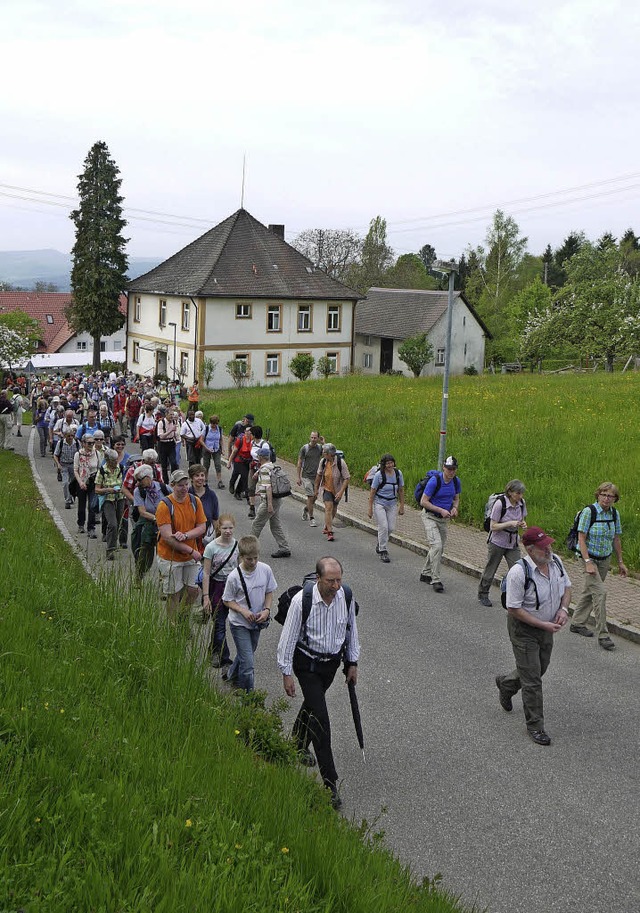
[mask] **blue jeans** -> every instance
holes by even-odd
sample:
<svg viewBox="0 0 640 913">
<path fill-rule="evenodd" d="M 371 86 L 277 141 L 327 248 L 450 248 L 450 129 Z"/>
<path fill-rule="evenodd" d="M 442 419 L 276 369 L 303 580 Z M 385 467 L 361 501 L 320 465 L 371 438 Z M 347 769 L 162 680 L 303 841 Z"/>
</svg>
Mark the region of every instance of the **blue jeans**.
<svg viewBox="0 0 640 913">
<path fill-rule="evenodd" d="M 260 629 L 256 627 L 251 629 L 238 625 L 230 624 L 231 631 L 236 648 L 236 656 L 228 672 L 228 681 L 235 681 L 238 687 L 248 692 L 254 689 L 254 654 L 257 648 L 260 634 Z"/>
</svg>

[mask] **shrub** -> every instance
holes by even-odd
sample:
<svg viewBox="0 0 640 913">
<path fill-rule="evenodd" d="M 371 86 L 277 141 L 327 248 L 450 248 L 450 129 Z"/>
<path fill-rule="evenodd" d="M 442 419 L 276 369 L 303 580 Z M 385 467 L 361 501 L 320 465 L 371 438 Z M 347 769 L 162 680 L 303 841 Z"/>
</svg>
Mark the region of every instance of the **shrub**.
<svg viewBox="0 0 640 913">
<path fill-rule="evenodd" d="M 309 378 L 313 370 L 315 363 L 313 356 L 307 353 L 299 353 L 290 361 L 290 371 L 298 380 L 303 381 Z"/>
</svg>

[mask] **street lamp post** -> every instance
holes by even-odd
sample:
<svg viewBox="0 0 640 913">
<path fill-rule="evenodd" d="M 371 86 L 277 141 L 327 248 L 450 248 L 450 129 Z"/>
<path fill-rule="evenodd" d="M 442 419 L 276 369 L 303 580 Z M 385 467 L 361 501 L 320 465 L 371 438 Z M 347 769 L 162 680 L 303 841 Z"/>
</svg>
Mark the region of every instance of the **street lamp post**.
<svg viewBox="0 0 640 913">
<path fill-rule="evenodd" d="M 177 342 L 177 326 L 176 322 L 169 322 L 168 325 L 173 327 L 173 333 L 174 337 L 173 344 L 173 381 L 175 384 L 177 374 L 176 369 Z"/>
<path fill-rule="evenodd" d="M 453 260 L 449 261 L 435 260 L 432 269 L 448 276 L 448 291 L 447 324 L 445 348 L 445 357 L 440 430 L 438 462 L 438 469 L 441 469 L 445 458 L 448 411 L 450 365 L 454 287 L 456 274 L 458 270 L 458 264 Z"/>
</svg>

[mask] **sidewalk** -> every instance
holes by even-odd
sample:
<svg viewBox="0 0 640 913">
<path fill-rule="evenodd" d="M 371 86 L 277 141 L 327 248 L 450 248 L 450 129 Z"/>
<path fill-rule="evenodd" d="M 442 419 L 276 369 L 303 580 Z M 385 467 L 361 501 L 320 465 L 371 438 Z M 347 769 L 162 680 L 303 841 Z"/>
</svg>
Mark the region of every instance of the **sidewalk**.
<svg viewBox="0 0 640 913">
<path fill-rule="evenodd" d="M 611 632 L 640 644 L 640 583 L 634 579 L 625 579 L 610 573 L 607 578 L 607 620 Z M 449 527 L 443 564 L 479 579 L 485 566 L 487 555 L 486 532 L 453 521 Z M 404 517 L 398 517 L 396 531 L 390 538 L 391 542 L 420 554 L 426 554 L 424 529 L 419 509 L 409 505 L 413 503 L 413 493 L 408 491 Z M 350 486 L 347 503 L 342 502 L 337 514 L 344 522 L 376 536 L 376 525 L 367 517 L 369 492 Z M 574 594 L 580 592 L 583 573 L 581 564 L 575 559 L 565 559 Z M 278 458 L 279 464 L 287 471 L 292 483 L 293 496 L 302 503 L 306 500 L 296 484 L 296 469 L 294 465 Z M 499 605 L 500 596 L 498 592 L 492 594 L 494 606 Z M 500 579 L 496 578 L 494 585 L 499 586 Z M 500 569 L 507 570 L 504 561 Z"/>
<path fill-rule="evenodd" d="M 57 511 L 55 505 L 61 502 L 61 492 L 51 458 L 42 459 L 34 454 L 33 460 L 36 480 L 49 510 L 56 513 L 59 526 L 89 572 L 98 565 L 104 565 L 104 548 L 94 540 L 88 540 L 75 532 L 75 511 Z M 610 574 L 607 579 L 607 617 L 611 632 L 640 644 L 640 583 L 633 579 L 622 579 L 616 574 Z M 486 534 L 482 531 L 452 521 L 449 528 L 444 564 L 479 579 L 486 560 Z M 408 505 L 414 500 L 409 492 L 404 517 L 399 517 L 396 532 L 391 538 L 392 543 L 420 554 L 426 553 L 424 530 L 419 510 Z M 337 516 L 345 523 L 375 536 L 377 527 L 367 518 L 369 492 L 350 486 L 348 503 L 342 503 Z M 29 442 L 32 432 L 31 426 L 23 426 L 23 437 L 18 438 L 10 434 L 7 441 L 18 454 L 29 457 Z M 280 458 L 279 463 L 291 479 L 294 498 L 303 504 L 306 499 L 296 484 L 296 467 Z M 578 560 L 567 559 L 567 567 L 573 586 L 574 593 L 579 591 L 583 572 Z M 130 550 L 117 552 L 115 566 L 130 565 L 131 559 Z M 34 441 L 32 453 L 38 453 L 37 434 L 33 428 Z M 499 601 L 499 595 L 496 591 L 493 601 L 495 606 Z"/>
</svg>

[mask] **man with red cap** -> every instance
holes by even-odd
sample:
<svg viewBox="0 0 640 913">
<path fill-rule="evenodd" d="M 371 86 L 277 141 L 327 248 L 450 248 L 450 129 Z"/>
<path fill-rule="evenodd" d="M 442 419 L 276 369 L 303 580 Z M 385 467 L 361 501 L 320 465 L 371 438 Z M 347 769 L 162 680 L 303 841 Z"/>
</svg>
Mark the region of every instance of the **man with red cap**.
<svg viewBox="0 0 640 913">
<path fill-rule="evenodd" d="M 506 599 L 508 631 L 517 666 L 510 674 L 496 676 L 500 704 L 506 712 L 513 710 L 512 699 L 520 689 L 528 734 L 535 743 L 544 746 L 551 744 L 551 740 L 544 727 L 542 677 L 549 665 L 553 644 L 553 635 L 563 628 L 568 620 L 568 609 L 571 599 L 571 583 L 559 557 L 552 552 L 551 546 L 554 540 L 538 527 L 531 527 L 522 535 L 522 543 L 528 554 L 511 567 L 506 578 Z"/>
</svg>

